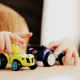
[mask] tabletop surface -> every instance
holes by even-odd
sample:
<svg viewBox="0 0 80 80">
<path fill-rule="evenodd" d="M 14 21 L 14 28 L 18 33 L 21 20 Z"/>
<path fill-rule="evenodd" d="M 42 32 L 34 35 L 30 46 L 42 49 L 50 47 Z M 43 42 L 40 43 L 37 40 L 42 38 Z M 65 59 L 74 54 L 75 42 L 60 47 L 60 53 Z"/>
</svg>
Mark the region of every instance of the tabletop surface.
<svg viewBox="0 0 80 80">
<path fill-rule="evenodd" d="M 56 64 L 51 67 L 44 67 L 42 62 L 38 62 L 38 67 L 34 70 L 30 70 L 29 67 L 23 67 L 18 71 L 13 71 L 11 67 L 11 64 L 7 64 L 6 68 L 2 70 L 0 70 L 0 80 L 54 80 L 52 79 L 59 80 L 80 80 L 80 62 L 79 60 L 79 65 L 77 66 L 73 65 L 73 63 L 71 64 L 70 62 L 69 64 L 65 66 L 61 65 L 57 62 L 56 63 Z M 73 61 L 72 59 L 71 61 Z"/>
</svg>

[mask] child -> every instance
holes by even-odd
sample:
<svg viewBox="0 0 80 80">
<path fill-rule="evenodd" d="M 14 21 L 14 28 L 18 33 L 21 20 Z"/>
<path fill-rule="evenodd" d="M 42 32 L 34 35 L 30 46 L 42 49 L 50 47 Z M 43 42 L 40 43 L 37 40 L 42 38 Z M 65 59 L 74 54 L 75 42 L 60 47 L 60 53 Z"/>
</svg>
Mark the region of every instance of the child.
<svg viewBox="0 0 80 80">
<path fill-rule="evenodd" d="M 23 17 L 17 13 L 17 12 L 10 8 L 2 4 L 0 4 L 0 52 L 3 53 L 4 52 L 4 48 L 6 47 L 6 51 L 7 53 L 11 53 L 11 42 L 17 42 L 18 44 L 22 44 L 23 47 L 25 47 L 24 51 L 25 50 L 26 53 L 26 46 L 25 44 L 27 44 L 29 40 L 30 39 L 26 37 L 28 37 L 32 36 L 32 33 L 29 33 L 29 30 L 27 25 Z M 25 40 L 25 41 L 21 38 L 27 38 Z"/>
<path fill-rule="evenodd" d="M 32 36 L 32 33 L 28 33 L 29 31 L 28 27 L 24 19 L 16 12 L 10 8 L 1 4 L 0 5 L 0 32 L 1 30 L 0 35 L 0 52 L 4 53 L 2 52 L 4 52 L 4 48 L 6 47 L 6 51 L 9 53 L 11 53 L 11 42 L 17 42 L 21 44 L 23 45 L 21 46 L 25 47 L 25 51 L 26 51 L 26 47 L 24 45 L 24 44 L 26 40 L 26 44 L 27 44 L 29 39 L 26 37 L 28 37 Z M 71 57 L 74 57 L 74 64 L 77 65 L 79 61 L 79 57 L 76 47 L 76 45 L 72 40 L 68 39 L 62 39 L 58 41 L 54 41 L 50 43 L 45 47 L 52 49 L 56 48 L 55 49 L 54 53 L 56 57 L 58 56 L 60 52 L 64 51 L 66 54 L 65 53 L 65 58 L 63 62 L 64 65 L 66 65 L 69 61 Z M 27 38 L 24 42 L 24 40 L 22 38 Z M 8 31 L 10 32 L 7 32 Z M 20 32 L 22 33 L 19 33 Z"/>
</svg>

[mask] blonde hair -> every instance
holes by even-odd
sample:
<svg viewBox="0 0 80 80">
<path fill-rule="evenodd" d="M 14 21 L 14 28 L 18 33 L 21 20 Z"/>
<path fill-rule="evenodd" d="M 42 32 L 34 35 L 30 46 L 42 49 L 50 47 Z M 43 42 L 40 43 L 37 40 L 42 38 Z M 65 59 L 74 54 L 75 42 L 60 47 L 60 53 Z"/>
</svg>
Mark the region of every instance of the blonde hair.
<svg viewBox="0 0 80 80">
<path fill-rule="evenodd" d="M 0 4 L 0 31 L 9 31 L 14 33 L 21 32 L 29 32 L 28 26 L 26 22 L 23 17 L 14 10 L 9 7 L 2 4 Z"/>
</svg>

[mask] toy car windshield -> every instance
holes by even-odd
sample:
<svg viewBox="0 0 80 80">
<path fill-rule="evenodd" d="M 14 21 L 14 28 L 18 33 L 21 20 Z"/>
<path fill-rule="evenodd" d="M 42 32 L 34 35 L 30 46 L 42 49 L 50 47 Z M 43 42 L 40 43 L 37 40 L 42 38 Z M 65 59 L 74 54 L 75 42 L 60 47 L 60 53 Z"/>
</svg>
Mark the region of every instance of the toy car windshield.
<svg viewBox="0 0 80 80">
<path fill-rule="evenodd" d="M 27 55 L 24 53 L 19 53 L 19 55 Z"/>
</svg>

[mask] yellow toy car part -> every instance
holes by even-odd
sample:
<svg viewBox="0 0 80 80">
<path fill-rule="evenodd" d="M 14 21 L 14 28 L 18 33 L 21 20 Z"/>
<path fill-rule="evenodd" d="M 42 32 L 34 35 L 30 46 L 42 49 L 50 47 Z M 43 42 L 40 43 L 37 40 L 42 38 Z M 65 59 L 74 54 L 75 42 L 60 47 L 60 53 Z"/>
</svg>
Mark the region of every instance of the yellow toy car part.
<svg viewBox="0 0 80 80">
<path fill-rule="evenodd" d="M 7 63 L 10 64 L 12 64 L 12 69 L 15 71 L 19 70 L 22 66 L 29 66 L 30 69 L 36 69 L 37 68 L 37 64 L 35 60 L 33 55 L 31 54 L 27 54 L 17 45 L 13 43 L 11 43 L 11 54 L 9 54 L 6 52 L 2 53 L 4 54 L 0 53 L 0 69 L 4 69 L 6 67 Z"/>
</svg>

